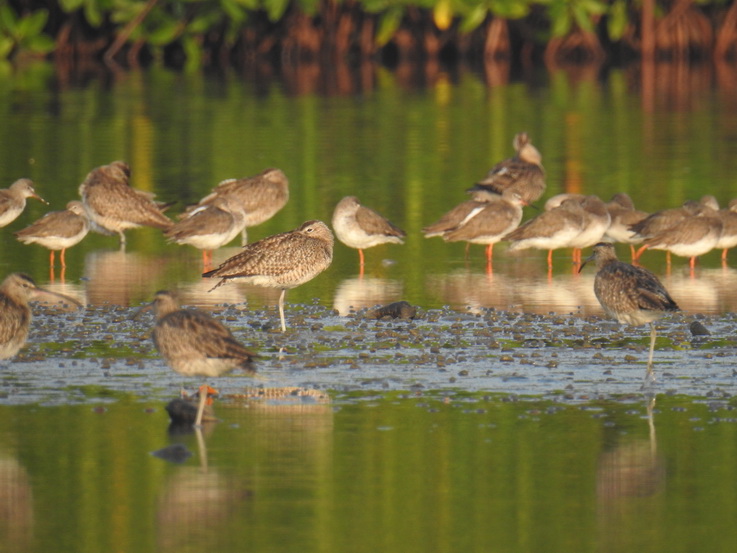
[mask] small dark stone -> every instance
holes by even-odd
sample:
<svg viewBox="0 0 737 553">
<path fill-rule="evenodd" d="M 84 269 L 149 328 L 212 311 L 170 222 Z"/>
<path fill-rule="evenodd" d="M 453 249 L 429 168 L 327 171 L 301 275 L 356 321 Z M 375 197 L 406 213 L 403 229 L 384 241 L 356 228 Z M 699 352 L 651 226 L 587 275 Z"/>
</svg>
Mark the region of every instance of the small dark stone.
<svg viewBox="0 0 737 553">
<path fill-rule="evenodd" d="M 707 336 L 711 335 L 710 331 L 699 321 L 694 321 L 688 326 L 693 336 Z"/>
<path fill-rule="evenodd" d="M 398 319 L 414 319 L 416 316 L 417 309 L 406 301 L 398 301 L 375 309 L 367 313 L 367 318 L 380 319 L 387 317 L 387 318 Z"/>
</svg>

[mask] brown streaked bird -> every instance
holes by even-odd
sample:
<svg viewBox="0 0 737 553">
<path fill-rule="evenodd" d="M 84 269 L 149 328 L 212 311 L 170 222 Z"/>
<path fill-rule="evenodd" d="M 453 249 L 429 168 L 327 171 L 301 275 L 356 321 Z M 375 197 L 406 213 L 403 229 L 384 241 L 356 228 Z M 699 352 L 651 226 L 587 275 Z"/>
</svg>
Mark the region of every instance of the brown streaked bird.
<svg viewBox="0 0 737 553">
<path fill-rule="evenodd" d="M 61 266 L 66 268 L 65 257 L 65 250 L 77 244 L 87 235 L 89 228 L 89 220 L 83 205 L 80 201 L 74 200 L 68 202 L 65 210 L 49 212 L 26 228 L 14 233 L 18 240 L 25 244 L 38 244 L 50 250 L 49 264 L 52 268 L 54 264 L 54 252 L 61 250 L 60 256 Z"/>
<path fill-rule="evenodd" d="M 169 291 L 160 291 L 155 294 L 152 304 L 156 321 L 152 336 L 156 349 L 175 372 L 184 376 L 217 377 L 238 368 L 250 375 L 255 374 L 254 361 L 256 355 L 236 340 L 231 331 L 220 322 L 204 312 L 196 309 L 184 309 L 180 308 L 176 295 Z M 208 386 L 204 385 L 199 388 L 200 401 L 194 426 L 201 426 Z"/>
<path fill-rule="evenodd" d="M 37 298 L 46 297 L 64 300 L 81 308 L 80 302 L 67 296 L 38 287 L 30 277 L 22 273 L 12 273 L 5 278 L 0 286 L 0 359 L 7 359 L 15 356 L 27 341 L 32 314 L 29 302 Z"/>
<path fill-rule="evenodd" d="M 35 198 L 48 206 L 48 202 L 39 196 L 35 191 L 32 180 L 25 178 L 17 179 L 8 189 L 0 189 L 0 227 L 5 227 L 17 218 L 25 208 L 27 198 Z"/>
<path fill-rule="evenodd" d="M 247 284 L 281 289 L 278 305 L 282 331 L 286 331 L 284 312 L 284 299 L 287 290 L 296 287 L 309 281 L 329 267 L 332 261 L 334 240 L 333 234 L 325 223 L 316 219 L 304 223 L 297 229 L 268 237 L 243 247 L 243 251 L 225 261 L 216 269 L 203 273 L 202 277 L 222 279 L 212 289 L 216 288 L 229 280 L 240 279 Z"/>
<path fill-rule="evenodd" d="M 527 133 L 521 132 L 514 137 L 513 144 L 516 151 L 516 156 L 500 162 L 490 169 L 485 178 L 474 185 L 468 191 L 483 189 L 500 194 L 505 190 L 510 189 L 517 191 L 526 204 L 530 204 L 540 198 L 544 192 L 546 187 L 544 170 L 541 163 L 542 159 L 540 152 L 533 146 Z"/>
<path fill-rule="evenodd" d="M 247 228 L 256 226 L 270 219 L 285 206 L 289 198 L 289 182 L 283 171 L 277 168 L 269 168 L 256 175 L 250 177 L 229 179 L 220 182 L 209 195 L 205 196 L 197 205 L 210 204 L 216 197 L 230 197 L 239 202 L 246 214 L 245 224 L 241 232 L 242 236 L 242 246 L 247 243 Z"/>
<path fill-rule="evenodd" d="M 487 245 L 486 252 L 487 264 L 491 264 L 494 244 L 500 241 L 519 226 L 522 216 L 522 206 L 526 204 L 518 191 L 509 188 L 500 195 L 488 193 L 484 196 L 475 196 L 484 198 L 483 201 L 471 200 L 460 204 L 447 213 L 437 222 L 424 228 L 423 231 L 426 237 L 441 236 L 447 242 L 465 241 L 470 243 Z"/>
<path fill-rule="evenodd" d="M 226 245 L 241 232 L 245 225 L 246 214 L 240 204 L 230 197 L 216 197 L 211 203 L 196 206 L 197 208 L 187 212 L 186 216 L 164 232 L 169 241 L 182 245 L 187 244 L 203 251 L 203 266 L 208 270 L 212 261 L 212 251 Z"/>
<path fill-rule="evenodd" d="M 364 249 L 387 243 L 403 244 L 403 238 L 407 235 L 404 231 L 374 210 L 362 205 L 356 196 L 346 196 L 338 202 L 333 213 L 332 224 L 335 235 L 342 243 L 351 248 L 358 249 L 361 269 L 364 265 Z"/>
<path fill-rule="evenodd" d="M 151 193 L 135 189 L 129 186 L 130 167 L 125 162 L 117 161 L 95 168 L 89 173 L 79 188 L 79 193 L 91 222 L 91 229 L 104 234 L 119 234 L 121 247 L 126 245 L 125 230 L 146 226 L 167 230 L 174 223 L 163 214 L 162 207 L 154 201 Z"/>
<path fill-rule="evenodd" d="M 646 212 L 635 209 L 634 203 L 629 195 L 625 193 L 617 193 L 605 204 L 611 218 L 611 223 L 604 236 L 604 240 L 607 241 L 629 244 L 632 258 L 634 260 L 635 252 L 634 245 L 642 242 L 644 239 L 630 228 L 643 220 L 650 215 Z"/>
<path fill-rule="evenodd" d="M 595 260 L 597 271 L 594 282 L 594 292 L 605 313 L 621 323 L 638 326 L 648 323 L 651 329 L 651 336 L 647 370 L 647 379 L 652 380 L 652 368 L 656 334 L 654 322 L 669 312 L 680 311 L 679 307 L 656 276 L 648 270 L 618 260 L 614 247 L 611 243 L 600 243 L 594 246 L 593 253 L 586 261 Z"/>
</svg>

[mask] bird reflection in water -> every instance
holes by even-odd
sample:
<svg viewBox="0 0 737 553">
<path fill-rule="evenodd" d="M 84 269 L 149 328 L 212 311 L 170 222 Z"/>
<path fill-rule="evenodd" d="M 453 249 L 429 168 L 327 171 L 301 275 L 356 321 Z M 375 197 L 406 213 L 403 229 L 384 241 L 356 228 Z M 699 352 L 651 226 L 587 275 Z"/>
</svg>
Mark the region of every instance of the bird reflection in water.
<svg viewBox="0 0 737 553">
<path fill-rule="evenodd" d="M 648 394 L 645 398 L 648 429 L 648 438 L 625 438 L 613 448 L 600 454 L 598 462 L 596 488 L 598 511 L 601 531 L 605 534 L 599 542 L 610 544 L 613 551 L 628 550 L 621 542 L 623 538 L 622 527 L 626 526 L 625 521 L 643 514 L 642 510 L 651 507 L 645 499 L 653 497 L 664 488 L 666 476 L 665 465 L 662 458 L 658 455 L 654 411 L 656 400 L 655 394 Z"/>
<path fill-rule="evenodd" d="M 531 275 L 525 275 L 523 270 L 514 274 L 475 272 L 460 270 L 452 273 L 431 275 L 426 279 L 426 288 L 446 304 L 459 308 L 481 309 L 488 308 L 510 311 L 521 311 L 548 315 L 550 312 L 590 314 L 602 312 L 592 290 L 593 276 L 564 274 L 556 275 L 549 280 Z"/>
<path fill-rule="evenodd" d="M 324 391 L 295 387 L 271 388 L 250 387 L 226 399 L 234 399 L 222 417 L 248 433 L 248 458 L 259 470 L 261 480 L 272 475 L 271 485 L 289 487 L 296 473 L 303 472 L 328 478 L 332 470 L 332 457 L 324 454 L 332 447 L 334 413 L 330 398 Z M 187 445 L 195 440 L 197 451 L 197 466 L 182 466 L 168 479 L 157 503 L 157 551 L 222 551 L 242 549 L 243 526 L 254 520 L 249 514 L 254 493 L 249 482 L 236 476 L 235 471 L 216 468 L 208 462 L 207 445 L 219 427 L 212 424 L 203 430 L 187 425 L 187 435 L 175 439 Z M 242 447 L 242 441 L 232 439 L 227 443 L 233 449 Z M 240 461 L 238 471 L 251 472 L 246 461 Z M 227 458 L 221 448 L 219 458 Z M 273 459 L 283 459 L 283 463 L 273 463 Z M 280 474 L 280 466 L 289 474 Z"/>
<path fill-rule="evenodd" d="M 165 258 L 155 257 L 148 257 L 143 254 L 121 250 L 113 251 L 93 251 L 86 257 L 85 270 L 85 278 L 87 282 L 87 297 L 90 305 L 101 305 L 108 304 L 128 306 L 150 296 L 151 292 L 157 288 L 157 284 L 165 273 L 166 265 Z"/>
<path fill-rule="evenodd" d="M 0 544 L 2 544 L 2 551 L 13 552 L 21 552 L 31 550 L 34 520 L 33 493 L 29 477 L 26 470 L 10 452 L 0 450 Z"/>
<path fill-rule="evenodd" d="M 396 280 L 375 278 L 360 276 L 343 280 L 336 288 L 333 303 L 333 307 L 342 317 L 359 310 L 389 303 L 400 299 L 402 294 L 402 283 Z"/>
<path fill-rule="evenodd" d="M 242 509 L 247 506 L 252 494 L 243 481 L 231 476 L 227 476 L 209 465 L 205 436 L 202 429 L 196 427 L 193 431 L 197 446 L 198 466 L 183 466 L 170 477 L 158 499 L 157 510 L 157 551 L 211 550 L 227 550 L 233 534 L 226 529 L 242 517 Z"/>
</svg>

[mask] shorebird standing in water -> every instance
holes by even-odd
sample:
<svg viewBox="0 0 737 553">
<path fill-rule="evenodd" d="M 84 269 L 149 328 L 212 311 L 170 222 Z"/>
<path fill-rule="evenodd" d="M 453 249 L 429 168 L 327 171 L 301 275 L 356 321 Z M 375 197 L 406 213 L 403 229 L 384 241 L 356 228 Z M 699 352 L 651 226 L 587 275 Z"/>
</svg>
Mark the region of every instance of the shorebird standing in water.
<svg viewBox="0 0 737 553">
<path fill-rule="evenodd" d="M 216 197 L 211 203 L 201 205 L 186 213 L 186 217 L 177 222 L 163 233 L 172 243 L 186 244 L 202 250 L 204 270 L 210 270 L 212 261 L 212 251 L 227 244 L 241 232 L 245 225 L 246 215 L 241 205 L 233 197 Z"/>
<path fill-rule="evenodd" d="M 345 196 L 335 207 L 332 220 L 333 229 L 337 238 L 347 246 L 358 250 L 360 262 L 360 271 L 363 275 L 364 259 L 363 249 L 387 243 L 403 244 L 403 238 L 407 235 L 404 231 L 374 210 L 362 205 L 356 196 Z"/>
<path fill-rule="evenodd" d="M 228 179 L 221 182 L 193 208 L 212 203 L 217 198 L 229 198 L 240 204 L 246 214 L 242 235 L 242 246 L 247 244 L 247 229 L 265 222 L 272 217 L 285 206 L 289 198 L 289 181 L 282 170 L 275 168 L 269 168 L 256 175 L 249 177 Z"/>
<path fill-rule="evenodd" d="M 48 205 L 48 202 L 42 198 L 36 193 L 31 180 L 26 178 L 21 178 L 16 181 L 7 189 L 0 189 L 0 227 L 5 227 L 17 218 L 22 212 L 26 205 L 26 199 L 30 197 L 38 200 Z"/>
<path fill-rule="evenodd" d="M 514 190 L 507 190 L 500 195 L 494 193 L 478 191 L 474 192 L 476 199 L 461 203 L 442 216 L 440 220 L 422 229 L 426 238 L 440 236 L 447 242 L 465 241 L 469 244 L 486 244 L 487 271 L 491 270 L 493 246 L 518 227 L 522 217 L 522 207 L 525 203 L 520 194 Z"/>
<path fill-rule="evenodd" d="M 174 293 L 167 291 L 158 291 L 152 303 L 156 320 L 153 332 L 153 340 L 156 348 L 167 363 L 176 372 L 185 376 L 217 377 L 237 368 L 244 370 L 248 374 L 255 374 L 254 363 L 255 354 L 238 342 L 226 326 L 202 311 L 194 309 L 181 309 Z M 206 384 L 199 387 L 199 404 L 195 424 L 196 428 L 201 425 L 206 400 L 209 388 Z"/>
<path fill-rule="evenodd" d="M 654 322 L 669 312 L 680 311 L 679 307 L 656 276 L 648 270 L 618 260 L 612 243 L 600 243 L 594 246 L 592 255 L 586 261 L 595 260 L 597 268 L 594 284 L 594 292 L 605 313 L 621 323 L 639 326 L 648 323 L 651 329 L 651 337 L 647 369 L 647 381 L 653 381 L 652 367 L 656 335 Z"/>
<path fill-rule="evenodd" d="M 154 201 L 151 193 L 131 188 L 129 184 L 130 168 L 125 162 L 116 161 L 109 164 L 95 168 L 87 176 L 79 188 L 81 198 L 91 222 L 93 230 L 106 234 L 118 234 L 120 238 L 121 248 L 125 248 L 126 240 L 124 232 L 129 229 L 147 226 L 165 230 L 171 227 L 173 222 L 164 215 L 159 204 Z"/>
<path fill-rule="evenodd" d="M 16 355 L 26 342 L 28 336 L 32 313 L 29 301 L 39 298 L 45 297 L 63 300 L 78 307 L 82 307 L 80 303 L 75 299 L 37 287 L 34 281 L 27 275 L 20 273 L 12 273 L 6 277 L 0 285 L 0 359 L 7 359 Z"/>
<path fill-rule="evenodd" d="M 514 137 L 513 143 L 516 153 L 514 157 L 501 161 L 489 170 L 486 177 L 472 187 L 467 191 L 485 190 L 500 194 L 509 189 L 517 192 L 526 204 L 530 204 L 540 198 L 544 192 L 546 187 L 544 170 L 541 163 L 542 157 L 539 151 L 533 146 L 527 133 L 522 131 Z"/>
<path fill-rule="evenodd" d="M 284 299 L 287 290 L 296 287 L 309 281 L 329 267 L 332 261 L 334 240 L 332 232 L 323 221 L 312 220 L 304 223 L 297 229 L 268 237 L 243 247 L 242 251 L 224 262 L 216 269 L 203 273 L 202 277 L 222 279 L 212 289 L 216 288 L 229 280 L 239 279 L 248 284 L 281 289 L 278 304 L 282 332 L 286 331 L 284 312 Z"/>
<path fill-rule="evenodd" d="M 50 212 L 24 229 L 14 233 L 18 240 L 25 244 L 38 244 L 50 250 L 49 264 L 53 271 L 55 251 L 61 250 L 60 257 L 61 267 L 65 269 L 65 250 L 77 244 L 87 235 L 89 228 L 89 221 L 83 205 L 80 201 L 74 200 L 68 202 L 65 210 Z"/>
</svg>

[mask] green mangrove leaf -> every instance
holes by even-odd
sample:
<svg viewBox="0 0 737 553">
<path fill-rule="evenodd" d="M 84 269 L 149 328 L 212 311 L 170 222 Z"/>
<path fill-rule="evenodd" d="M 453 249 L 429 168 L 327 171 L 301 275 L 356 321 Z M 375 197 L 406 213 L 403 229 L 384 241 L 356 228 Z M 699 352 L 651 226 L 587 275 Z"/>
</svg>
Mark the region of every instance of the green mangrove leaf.
<svg viewBox="0 0 737 553">
<path fill-rule="evenodd" d="M 528 15 L 530 10 L 530 3 L 525 1 L 515 0 L 492 0 L 491 5 L 491 11 L 494 15 L 508 19 L 519 19 Z"/>
<path fill-rule="evenodd" d="M 285 12 L 289 4 L 289 0 L 266 0 L 266 10 L 270 21 L 275 22 L 281 19 Z"/>
<path fill-rule="evenodd" d="M 67 12 L 67 13 L 75 11 L 82 7 L 85 1 L 86 0 L 59 0 L 59 4 L 63 11 Z"/>
<path fill-rule="evenodd" d="M 583 30 L 587 32 L 594 32 L 594 26 L 590 15 L 584 8 L 581 4 L 577 4 L 572 6 L 573 16 L 575 20 L 577 25 Z"/>
<path fill-rule="evenodd" d="M 479 5 L 475 7 L 461 19 L 459 30 L 463 33 L 467 33 L 472 31 L 479 27 L 485 20 L 489 9 L 484 5 Z"/>
<path fill-rule="evenodd" d="M 244 7 L 236 2 L 236 0 L 221 0 L 220 4 L 224 12 L 225 12 L 229 19 L 236 22 L 244 22 L 247 16 L 247 13 Z"/>
<path fill-rule="evenodd" d="M 628 25 L 627 16 L 627 8 L 626 3 L 622 0 L 616 0 L 610 7 L 607 22 L 607 31 L 610 38 L 615 41 L 619 40 L 623 37 Z"/>
<path fill-rule="evenodd" d="M 311 16 L 317 14 L 319 10 L 320 6 L 320 0 L 298 0 L 297 4 L 302 11 L 306 14 Z"/>
<path fill-rule="evenodd" d="M 95 27 L 99 27 L 102 23 L 103 17 L 98 5 L 94 0 L 86 0 L 84 4 L 84 9 L 85 17 L 87 21 L 91 26 Z"/>
<path fill-rule="evenodd" d="M 37 34 L 39 35 L 32 36 L 23 42 L 23 47 L 34 53 L 45 54 L 52 52 L 55 47 L 55 43 L 53 39 L 47 35 L 43 34 Z"/>
<path fill-rule="evenodd" d="M 177 39 L 181 32 L 181 26 L 179 22 L 173 19 L 161 23 L 157 28 L 146 35 L 149 43 L 155 46 L 165 46 Z"/>
<path fill-rule="evenodd" d="M 31 37 L 37 35 L 42 32 L 43 28 L 46 23 L 48 16 L 48 10 L 38 10 L 29 15 L 24 17 L 19 21 L 17 26 L 18 32 L 21 36 Z"/>
<path fill-rule="evenodd" d="M 12 38 L 6 36 L 0 35 L 0 59 L 5 59 L 10 56 L 14 46 L 15 42 Z"/>
<path fill-rule="evenodd" d="M 5 30 L 12 34 L 15 34 L 17 25 L 17 17 L 13 9 L 7 4 L 3 3 L 4 4 L 0 4 L 0 29 Z"/>
<path fill-rule="evenodd" d="M 395 7 L 387 11 L 380 16 L 379 23 L 376 35 L 376 41 L 378 46 L 384 46 L 389 42 L 396 32 L 400 25 L 403 13 L 403 9 Z"/>
</svg>

